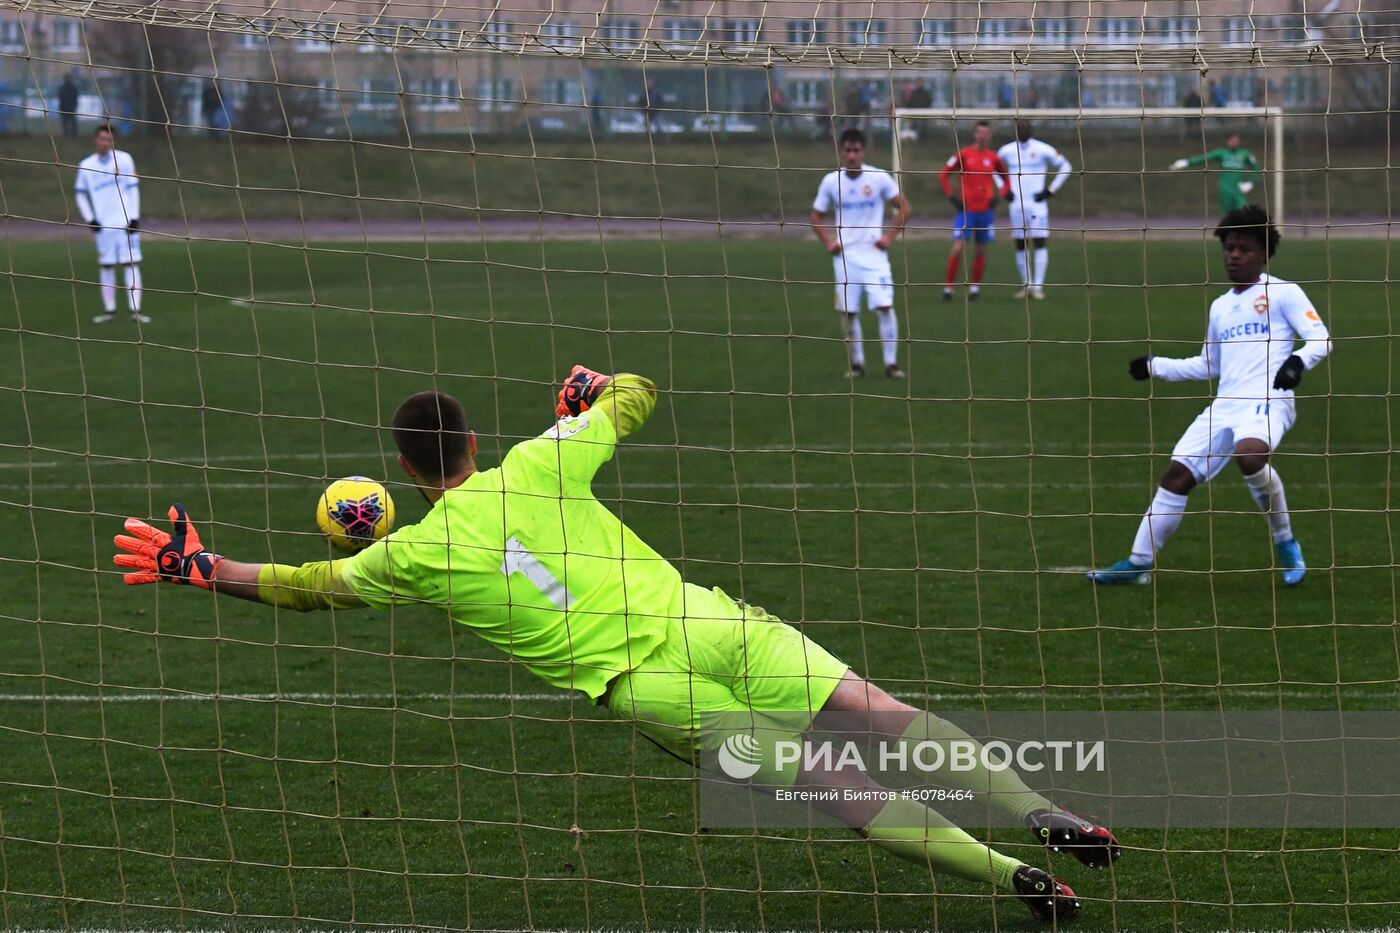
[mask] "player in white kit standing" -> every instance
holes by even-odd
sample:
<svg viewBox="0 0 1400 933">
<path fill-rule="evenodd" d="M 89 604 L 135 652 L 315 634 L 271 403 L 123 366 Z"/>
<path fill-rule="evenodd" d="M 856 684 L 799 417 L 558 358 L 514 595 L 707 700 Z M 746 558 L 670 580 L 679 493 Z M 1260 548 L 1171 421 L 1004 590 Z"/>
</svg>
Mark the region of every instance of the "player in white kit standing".
<svg viewBox="0 0 1400 933">
<path fill-rule="evenodd" d="M 95 231 L 99 265 L 99 282 L 104 311 L 93 319 L 97 324 L 115 320 L 117 303 L 116 274 L 118 266 L 123 269 L 123 285 L 131 318 L 140 323 L 149 323 L 151 319 L 141 312 L 142 282 L 139 265 L 141 261 L 139 225 L 140 211 L 139 182 L 131 155 L 114 147 L 114 133 L 108 125 L 98 126 L 94 134 L 94 153 L 80 162 L 75 181 L 75 196 L 81 217 Z"/>
<path fill-rule="evenodd" d="M 811 214 L 811 224 L 815 234 L 834 260 L 837 311 L 841 314 L 850 360 L 849 374 L 853 379 L 865 375 L 865 360 L 860 315 L 862 298 L 878 319 L 886 377 L 899 380 L 906 376 L 898 364 L 898 322 L 893 306 L 894 287 L 888 251 L 910 216 L 910 205 L 888 172 L 864 164 L 865 135 L 857 129 L 846 129 L 839 140 L 843 169 L 827 174 L 820 183 Z M 886 210 L 890 203 L 896 208 L 889 229 L 885 228 Z M 827 228 L 826 215 L 834 215 L 835 235 Z"/>
<path fill-rule="evenodd" d="M 1226 214 L 1214 234 L 1222 241 L 1226 273 L 1234 286 L 1211 305 L 1205 342 L 1199 355 L 1184 359 L 1140 356 L 1129 363 L 1133 379 L 1194 380 L 1219 379 L 1214 400 L 1193 422 L 1176 446 L 1150 508 L 1141 521 L 1129 558 L 1089 574 L 1089 580 L 1101 584 L 1149 583 L 1155 557 L 1180 524 L 1190 491 L 1199 483 L 1208 482 L 1234 458 L 1255 501 L 1267 517 L 1284 583 L 1292 587 L 1303 581 L 1306 567 L 1300 546 L 1293 536 L 1283 483 L 1268 460 L 1296 419 L 1294 391 L 1305 371 L 1317 365 L 1332 349 L 1328 330 L 1300 286 L 1263 272 L 1280 238 L 1262 207 L 1250 206 Z"/>
<path fill-rule="evenodd" d="M 1048 262 L 1049 212 L 1048 202 L 1065 183 L 1072 168 L 1070 162 L 1053 147 L 1035 138 L 1030 122 L 1018 121 L 1015 126 L 1016 140 L 1001 147 L 998 154 L 1010 173 L 1009 220 L 1015 247 L 1015 257 L 1023 286 L 1015 297 L 1042 299 Z M 1028 256 L 1027 247 L 1028 239 L 1034 253 Z"/>
</svg>

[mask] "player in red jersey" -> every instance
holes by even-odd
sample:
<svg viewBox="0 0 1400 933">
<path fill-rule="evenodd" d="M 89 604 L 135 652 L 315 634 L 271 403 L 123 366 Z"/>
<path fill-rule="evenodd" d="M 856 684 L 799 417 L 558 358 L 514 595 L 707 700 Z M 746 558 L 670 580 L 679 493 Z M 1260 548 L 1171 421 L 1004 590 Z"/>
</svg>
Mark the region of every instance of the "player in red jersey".
<svg viewBox="0 0 1400 933">
<path fill-rule="evenodd" d="M 946 301 L 951 300 L 966 241 L 971 238 L 975 244 L 968 299 L 977 300 L 985 267 L 985 246 L 995 239 L 994 209 L 1010 189 L 1009 173 L 1002 159 L 990 147 L 992 128 L 988 121 L 979 121 L 974 128 L 972 145 L 961 149 L 946 162 L 939 176 L 943 190 L 957 210 L 953 225 L 953 246 L 948 260 L 943 296 Z M 959 175 L 960 186 L 958 194 L 953 192 L 952 176 L 955 172 Z"/>
</svg>

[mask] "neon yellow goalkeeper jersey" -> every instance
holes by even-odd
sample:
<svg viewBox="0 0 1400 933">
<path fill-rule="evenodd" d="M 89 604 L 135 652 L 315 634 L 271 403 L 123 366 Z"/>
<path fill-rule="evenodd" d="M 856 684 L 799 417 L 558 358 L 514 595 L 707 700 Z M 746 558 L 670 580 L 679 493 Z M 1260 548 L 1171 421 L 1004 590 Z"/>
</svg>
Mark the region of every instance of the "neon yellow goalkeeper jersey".
<svg viewBox="0 0 1400 933">
<path fill-rule="evenodd" d="M 498 468 L 473 473 L 461 486 L 448 490 L 422 521 L 402 528 L 344 563 L 343 585 L 372 607 L 417 600 L 444 605 L 454 618 L 555 686 L 600 697 L 611 679 L 641 662 L 663 639 L 667 619 L 682 612 L 683 581 L 677 570 L 629 529 L 593 495 L 590 484 L 598 468 L 612 457 L 619 435 L 614 418 L 629 432 L 647 418 L 654 404 L 654 386 L 640 376 L 620 375 L 588 413 L 562 419 L 542 435 L 514 446 Z"/>
</svg>

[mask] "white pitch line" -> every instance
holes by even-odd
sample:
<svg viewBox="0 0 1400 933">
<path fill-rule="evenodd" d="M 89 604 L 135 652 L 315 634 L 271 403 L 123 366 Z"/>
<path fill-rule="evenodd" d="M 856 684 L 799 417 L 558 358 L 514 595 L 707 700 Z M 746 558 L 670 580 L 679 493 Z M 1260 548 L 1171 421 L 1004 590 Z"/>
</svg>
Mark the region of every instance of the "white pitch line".
<svg viewBox="0 0 1400 933">
<path fill-rule="evenodd" d="M 229 702 L 269 702 L 350 704 L 434 702 L 457 701 L 461 702 L 594 704 L 583 695 L 566 692 L 529 693 L 365 692 L 332 693 L 328 692 L 242 693 L 210 694 L 169 691 L 145 691 L 123 692 L 113 688 L 114 692 L 103 694 L 67 693 L 0 693 L 0 703 L 140 703 L 163 702 L 194 703 Z M 1306 699 L 1338 695 L 1354 698 L 1375 698 L 1396 696 L 1396 688 L 1384 686 L 1369 688 L 1319 686 L 1312 689 L 1255 687 L 1225 688 L 1172 686 L 1158 689 L 1139 688 L 1067 689 L 1056 688 L 1036 689 L 1031 688 L 940 691 L 890 691 L 895 698 L 938 702 L 964 700 L 993 701 L 1000 699 L 1025 700 L 1080 698 L 1094 700 L 1153 699 L 1169 694 L 1191 693 L 1210 694 L 1225 693 L 1232 697 Z"/>
<path fill-rule="evenodd" d="M 437 930 L 447 933 L 446 928 L 356 924 L 352 925 L 319 927 L 296 926 L 292 927 L 259 927 L 240 923 L 237 928 L 244 933 L 347 933 L 352 929 L 361 933 L 420 933 Z M 10 928 L 9 933 L 228 933 L 229 927 L 165 929 L 83 927 L 59 929 L 25 928 Z M 1304 930 L 1283 928 L 1233 928 L 1229 930 L 1204 930 L 1200 933 L 1400 933 L 1400 928 L 1389 926 L 1364 928 L 1313 928 Z M 636 933 L 636 928 L 595 928 L 572 930 L 531 927 L 513 931 L 498 927 L 494 933 Z M 656 933 L 700 933 L 694 928 L 685 926 L 669 928 L 663 925 L 647 927 Z M 708 933 L 755 933 L 759 928 L 750 930 L 709 930 Z M 963 933 L 1001 933 L 990 929 L 967 929 Z M 766 933 L 807 933 L 799 930 L 767 930 Z M 1125 903 L 1133 903 L 1132 899 L 1125 899 Z"/>
<path fill-rule="evenodd" d="M 1151 482 L 1116 482 L 1110 483 L 1066 482 L 1044 483 L 971 481 L 954 483 L 938 481 L 900 482 L 857 482 L 793 483 L 766 482 L 756 483 L 625 482 L 618 484 L 599 480 L 598 486 L 605 490 L 633 491 L 642 490 L 732 490 L 742 493 L 746 491 L 834 490 L 967 490 L 1085 491 L 1113 489 L 1150 491 Z M 143 490 L 156 488 L 152 483 L 16 483 L 0 484 L 0 491 L 74 491 L 136 489 Z M 270 483 L 206 481 L 190 484 L 184 488 L 245 490 L 308 489 L 313 479 L 309 478 L 305 483 L 282 482 Z M 1295 489 L 1379 488 L 1376 483 L 1345 482 L 1335 481 L 1330 483 L 1295 482 L 1289 485 Z"/>
<path fill-rule="evenodd" d="M 644 444 L 627 444 L 628 453 L 661 453 L 672 457 L 678 451 L 741 455 L 747 453 L 834 453 L 855 456 L 885 453 L 919 455 L 931 451 L 983 451 L 973 459 L 1036 455 L 1059 451 L 1065 456 L 1074 455 L 1086 457 L 1111 451 L 1148 456 L 1166 455 L 1171 447 L 1153 448 L 1130 442 L 1117 442 L 1087 445 L 1078 443 L 1049 441 L 1018 445 L 989 442 L 921 441 L 914 447 L 907 443 L 864 444 L 853 448 L 850 444 L 816 443 L 756 445 L 730 448 L 683 445 L 662 447 Z M 390 446 L 379 450 L 350 452 L 310 451 L 219 455 L 211 462 L 205 462 L 203 452 L 174 458 L 119 458 L 105 455 L 73 452 L 67 458 L 30 461 L 18 460 L 0 460 L 0 471 L 90 466 L 95 468 L 128 467 L 176 467 L 217 470 L 230 463 L 263 462 L 289 460 L 334 460 L 384 458 L 397 454 Z M 1327 447 L 1304 445 L 1286 447 L 1281 454 L 1390 456 L 1398 451 L 1369 446 L 1337 445 Z"/>
<path fill-rule="evenodd" d="M 387 447 L 384 451 L 368 452 L 300 452 L 220 455 L 215 463 L 201 462 L 203 455 L 195 455 L 178 460 L 126 458 L 117 458 L 104 455 L 74 453 L 68 459 L 40 461 L 18 461 L 0 462 L 0 470 L 46 469 L 68 467 L 90 466 L 95 469 L 161 467 L 178 467 L 198 469 L 220 469 L 223 463 L 258 462 L 285 460 L 317 460 L 364 459 L 389 456 L 392 452 Z"/>
</svg>

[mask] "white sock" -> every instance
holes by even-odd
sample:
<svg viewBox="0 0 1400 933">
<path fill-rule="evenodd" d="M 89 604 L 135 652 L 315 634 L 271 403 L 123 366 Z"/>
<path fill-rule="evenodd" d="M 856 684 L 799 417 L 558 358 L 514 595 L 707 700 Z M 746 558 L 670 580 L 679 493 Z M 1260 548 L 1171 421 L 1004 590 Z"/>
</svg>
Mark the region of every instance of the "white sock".
<svg viewBox="0 0 1400 933">
<path fill-rule="evenodd" d="M 1266 464 L 1263 469 L 1254 474 L 1245 476 L 1245 481 L 1255 502 L 1264 513 L 1268 521 L 1274 542 L 1278 543 L 1292 539 L 1291 522 L 1287 506 L 1284 489 L 1281 479 L 1271 465 Z"/>
<path fill-rule="evenodd" d="M 1187 496 L 1173 493 L 1160 486 L 1137 531 L 1130 557 L 1134 563 L 1148 565 L 1153 563 L 1156 555 L 1179 527 L 1188 500 Z"/>
<path fill-rule="evenodd" d="M 116 309 L 116 271 L 114 266 L 99 266 L 99 278 L 101 298 L 105 312 L 114 313 Z"/>
<path fill-rule="evenodd" d="M 1034 252 L 1034 265 L 1032 275 L 1033 284 L 1038 287 L 1044 285 L 1048 263 L 1048 247 L 1037 247 Z"/>
<path fill-rule="evenodd" d="M 892 308 L 877 310 L 877 317 L 882 346 L 884 365 L 888 367 L 897 365 L 898 353 L 898 319 Z"/>
<path fill-rule="evenodd" d="M 133 264 L 124 267 L 124 286 L 127 292 L 128 306 L 132 313 L 137 313 L 141 310 L 142 290 L 142 280 L 139 267 Z"/>
<path fill-rule="evenodd" d="M 1015 257 L 1017 266 L 1023 285 L 1028 285 L 1030 281 L 1027 268 L 1027 256 L 1025 250 L 1019 249 L 1015 251 Z"/>
<path fill-rule="evenodd" d="M 863 330 L 859 313 L 852 314 L 843 312 L 846 322 L 846 328 L 847 344 L 852 365 L 864 368 L 865 360 L 863 341 Z"/>
</svg>

